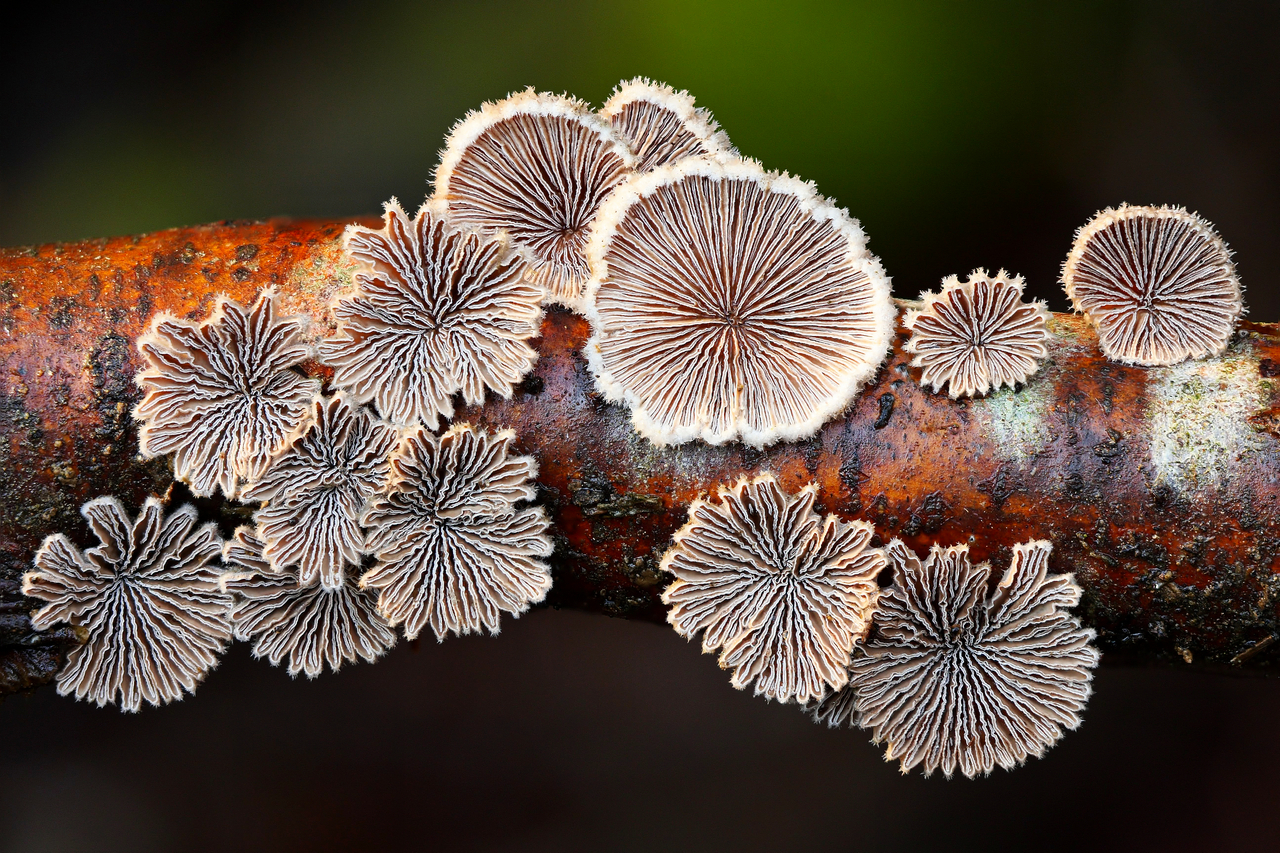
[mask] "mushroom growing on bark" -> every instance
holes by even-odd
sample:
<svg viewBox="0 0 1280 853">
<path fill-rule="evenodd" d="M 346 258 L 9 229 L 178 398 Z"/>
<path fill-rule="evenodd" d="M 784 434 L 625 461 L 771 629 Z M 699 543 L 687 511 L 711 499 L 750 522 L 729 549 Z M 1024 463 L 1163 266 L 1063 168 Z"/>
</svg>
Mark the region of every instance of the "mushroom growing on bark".
<svg viewBox="0 0 1280 853">
<path fill-rule="evenodd" d="M 1222 354 L 1244 310 L 1241 287 L 1227 245 L 1206 220 L 1180 207 L 1123 206 L 1103 211 L 1081 229 L 1063 267 L 1062 279 L 1075 311 L 1082 312 L 1095 324 L 1102 352 L 1115 361 L 1151 367 Z"/>
<path fill-rule="evenodd" d="M 997 765 L 1008 770 L 1049 749 L 1067 729 L 1077 729 L 1099 655 L 1089 643 L 1095 635 L 1067 611 L 1079 602 L 1081 591 L 1071 575 L 1047 573 L 1051 543 L 1038 540 L 1014 546 L 1011 566 L 994 590 L 989 592 L 990 564 L 971 564 L 967 546 L 934 547 L 924 563 L 900 541 L 893 540 L 887 550 L 894 572 L 893 585 L 883 590 L 873 613 L 874 631 L 853 656 L 846 691 L 829 697 L 813 711 L 815 719 L 833 726 L 850 722 L 872 730 L 874 743 L 888 742 L 886 760 L 899 760 L 903 773 L 920 764 L 926 776 L 939 768 L 949 778 L 957 769 L 968 777 L 989 773 Z"/>
<path fill-rule="evenodd" d="M 548 300 L 572 307 L 578 305 L 588 273 L 585 250 L 589 230 L 603 200 L 633 169 L 634 157 L 605 121 L 580 100 L 527 90 L 472 112 L 452 129 L 435 176 L 435 199 L 446 205 L 450 217 L 459 224 L 503 232 L 529 259 L 533 281 L 545 289 Z"/>
<path fill-rule="evenodd" d="M 242 482 L 260 479 L 270 461 L 303 424 L 313 397 L 320 391 L 320 383 L 293 370 L 312 354 L 300 339 L 306 322 L 300 317 L 275 318 L 274 291 L 267 288 L 248 312 L 236 301 L 219 297 L 211 317 L 198 325 L 162 313 L 152 321 L 151 330 L 137 341 L 146 366 L 135 378 L 145 394 L 132 413 L 140 423 L 138 435 L 140 453 L 145 459 L 172 453 L 176 478 L 186 482 L 196 496 L 211 496 L 219 487 L 228 498 L 237 499 Z"/>
<path fill-rule="evenodd" d="M 249 527 L 241 527 L 223 549 L 223 564 L 228 571 L 221 576 L 221 588 L 234 597 L 229 616 L 236 639 L 254 642 L 253 655 L 278 666 L 287 660 L 287 670 L 292 677 L 302 671 L 309 679 L 318 676 L 326 665 L 335 672 L 344 664 L 359 659 L 372 663 L 397 641 L 393 630 L 376 610 L 376 594 L 357 587 L 354 578 L 340 572 L 335 586 L 304 582 L 296 570 L 275 571 L 263 555 L 263 544 Z"/>
<path fill-rule="evenodd" d="M 531 457 L 510 455 L 515 436 L 510 430 L 492 434 L 462 423 L 437 438 L 419 426 L 406 434 L 392 459 L 392 479 L 386 491 L 375 498 L 362 518 L 376 563 L 360 580 L 361 587 L 379 591 L 378 609 L 392 625 L 403 625 L 406 637 L 413 640 L 428 625 L 440 641 L 451 631 L 459 635 L 486 630 L 497 635 L 502 611 L 517 616 L 544 598 L 551 585 L 550 568 L 540 558 L 551 555 L 550 523 L 541 508 L 518 505 L 535 497 L 536 464 Z"/>
<path fill-rule="evenodd" d="M 300 585 L 310 586 L 317 582 L 327 587 L 342 587 L 344 566 L 359 566 L 365 550 L 364 534 L 358 520 L 369 498 L 385 484 L 389 471 L 389 456 L 400 438 L 395 428 L 375 420 L 367 410 L 353 407 L 341 394 L 314 400 L 312 422 L 271 465 L 262 479 L 245 489 L 241 500 L 268 502 L 254 516 L 258 535 L 265 544 L 265 553 L 275 574 L 294 566 Z"/>
<path fill-rule="evenodd" d="M 334 367 L 334 384 L 359 403 L 374 402 L 383 418 L 397 424 L 423 423 L 433 430 L 453 413 L 452 396 L 460 391 L 466 404 L 483 403 L 486 388 L 509 399 L 514 385 L 529 371 L 537 357 L 528 342 L 540 333 L 542 291 L 523 279 L 524 266 L 503 239 L 458 229 L 444 218 L 439 205 L 426 205 L 411 221 L 394 199 L 386 207 L 383 229 L 349 226 L 344 236 L 345 251 L 357 262 L 355 293 L 340 298 L 334 308 L 339 333 L 318 345 L 319 359 Z"/>
<path fill-rule="evenodd" d="M 181 699 L 184 691 L 190 693 L 216 663 L 231 635 L 226 616 L 228 600 L 219 588 L 216 561 L 223 547 L 214 523 L 197 526 L 197 510 L 188 504 L 166 517 L 160 500 L 150 496 L 135 520 L 113 496 L 89 500 L 80 510 L 100 544 L 81 553 L 63 533 L 47 537 L 34 558 L 35 570 L 23 576 L 23 594 L 49 602 L 30 618 L 37 631 L 63 621 L 83 629 L 88 639 L 73 651 L 57 679 L 58 692 L 104 705 L 117 702 L 124 711 L 137 712 L 144 701 L 156 706 Z"/>
<path fill-rule="evenodd" d="M 936 392 L 945 388 L 951 398 L 980 395 L 1025 381 L 1039 368 L 1039 361 L 1048 355 L 1047 309 L 1043 301 L 1022 302 L 1024 282 L 1020 275 L 1010 279 L 1003 269 L 993 278 L 983 270 L 976 270 L 962 283 L 955 275 L 944 279 L 940 294 L 923 293 L 924 308 L 908 312 L 903 324 L 913 332 L 905 350 L 915 355 L 911 366 L 922 368 L 920 383 Z"/>
<path fill-rule="evenodd" d="M 609 400 L 628 403 L 636 430 L 656 444 L 675 444 L 698 438 L 713 444 L 739 439 L 754 446 L 808 437 L 845 408 L 883 360 L 890 345 L 896 313 L 885 272 L 865 248 L 866 238 L 856 221 L 816 193 L 812 185 L 742 160 L 722 163 L 706 158 L 690 158 L 633 178 L 610 197 L 598 216 L 589 251 L 592 273 L 585 310 L 594 330 L 586 354 L 599 388 Z"/>
<path fill-rule="evenodd" d="M 685 91 L 677 91 L 669 86 L 639 77 L 620 83 L 602 109 L 601 114 L 635 155 L 637 171 L 645 172 L 690 156 L 707 155 L 723 159 L 737 156 L 726 135 L 719 127 L 707 110 L 696 107 L 694 98 Z"/>
<path fill-rule="evenodd" d="M 720 489 L 718 501 L 696 500 L 690 508 L 688 522 L 675 534 L 674 544 L 662 559 L 661 569 L 677 578 L 663 593 L 663 602 L 671 606 L 667 621 L 686 639 L 702 632 L 703 653 L 719 652 L 720 667 L 733 670 L 732 685 L 740 690 L 752 684 L 756 694 L 783 702 L 812 702 L 846 685 L 848 660 L 853 646 L 865 636 L 878 591 L 876 576 L 886 565 L 882 551 L 868 546 L 874 530 L 866 521 L 843 522 L 830 514 L 824 519 L 812 510 L 818 487 L 813 483 L 794 496 L 785 493 L 770 474 Z"/>
</svg>

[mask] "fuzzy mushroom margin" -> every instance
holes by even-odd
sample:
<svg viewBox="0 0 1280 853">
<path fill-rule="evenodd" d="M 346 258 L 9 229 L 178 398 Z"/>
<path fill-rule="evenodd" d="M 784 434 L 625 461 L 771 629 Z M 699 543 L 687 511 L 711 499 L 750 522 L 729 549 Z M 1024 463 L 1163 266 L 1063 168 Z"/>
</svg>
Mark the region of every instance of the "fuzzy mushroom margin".
<svg viewBox="0 0 1280 853">
<path fill-rule="evenodd" d="M 642 77 L 620 82 L 600 112 L 636 156 L 636 171 L 645 172 L 690 156 L 711 156 L 721 160 L 738 157 L 725 132 L 721 130 L 709 111 L 695 106 L 695 99 L 685 90 L 678 91 L 667 85 Z"/>
<path fill-rule="evenodd" d="M 814 185 L 743 159 L 726 162 L 696 156 L 630 179 L 610 195 L 598 214 L 587 251 L 591 269 L 583 311 L 593 327 L 585 352 L 597 386 L 607 400 L 628 405 L 636 431 L 659 446 L 699 439 L 715 445 L 737 439 L 754 447 L 806 438 L 848 407 L 889 353 L 898 311 L 890 295 L 890 281 L 877 258 L 866 250 L 867 239 L 857 220 L 819 194 Z M 798 256 L 807 238 L 816 257 L 806 266 Z M 687 209 L 701 199 L 712 209 Z"/>
<path fill-rule="evenodd" d="M 1075 241 L 1062 269 L 1062 282 L 1074 310 L 1085 315 L 1095 326 L 1102 351 L 1111 361 L 1142 366 L 1169 366 L 1186 360 L 1218 356 L 1225 350 L 1244 311 L 1243 292 L 1227 244 L 1208 221 L 1182 207 L 1123 206 L 1103 210 L 1077 232 Z"/>
<path fill-rule="evenodd" d="M 576 310 L 589 272 L 584 251 L 590 227 L 608 193 L 634 171 L 635 157 L 609 124 L 584 102 L 567 96 L 536 92 L 531 88 L 496 102 L 487 102 L 456 124 L 450 133 L 435 172 L 433 201 L 443 205 L 453 223 L 486 231 L 504 232 L 529 263 L 531 280 L 545 289 L 547 300 Z M 485 142 L 492 142 L 497 151 L 482 151 Z"/>
<path fill-rule="evenodd" d="M 661 561 L 660 570 L 677 578 L 664 592 L 661 600 L 670 607 L 667 620 L 680 635 L 691 639 L 701 632 L 703 653 L 719 653 L 720 668 L 733 670 L 731 684 L 741 690 L 753 684 L 755 693 L 781 702 L 810 703 L 846 686 L 851 649 L 866 636 L 879 591 L 877 576 L 887 563 L 882 551 L 869 545 L 874 532 L 870 523 L 820 516 L 813 508 L 819 488 L 812 483 L 793 495 L 786 493 L 769 473 L 719 489 L 718 500 L 696 500 L 689 509 L 688 521 L 674 536 L 673 544 Z"/>
</svg>

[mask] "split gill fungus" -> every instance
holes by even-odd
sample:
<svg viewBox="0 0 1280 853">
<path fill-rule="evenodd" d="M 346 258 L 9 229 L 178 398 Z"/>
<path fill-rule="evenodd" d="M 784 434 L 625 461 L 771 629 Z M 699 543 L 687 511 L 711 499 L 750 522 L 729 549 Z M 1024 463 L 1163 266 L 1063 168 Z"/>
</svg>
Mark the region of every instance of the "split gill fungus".
<svg viewBox="0 0 1280 853">
<path fill-rule="evenodd" d="M 717 656 L 734 686 L 805 707 L 821 721 L 865 727 L 903 768 L 975 776 L 1040 755 L 1080 721 L 1099 647 L 1120 658 L 1264 669 L 1275 662 L 1280 630 L 1280 328 L 1238 321 L 1244 310 L 1228 250 L 1209 224 L 1177 207 L 1109 209 L 1080 231 L 1062 276 L 1082 320 L 1023 301 L 1021 278 L 977 272 L 903 307 L 856 221 L 806 182 L 742 158 L 688 94 L 640 78 L 621 84 L 603 109 L 530 90 L 484 106 L 454 127 L 437 170 L 432 198 L 411 218 L 393 199 L 382 217 L 343 222 L 226 223 L 88 243 L 0 252 L 0 362 L 6 366 L 0 534 L 0 605 L 24 607 L 37 640 L 1 648 L 0 693 L 57 678 L 60 692 L 133 710 L 190 693 L 233 637 L 294 676 L 377 660 L 402 635 L 488 633 L 539 603 L 668 622 Z M 185 492 L 207 500 L 167 511 Z"/>
</svg>

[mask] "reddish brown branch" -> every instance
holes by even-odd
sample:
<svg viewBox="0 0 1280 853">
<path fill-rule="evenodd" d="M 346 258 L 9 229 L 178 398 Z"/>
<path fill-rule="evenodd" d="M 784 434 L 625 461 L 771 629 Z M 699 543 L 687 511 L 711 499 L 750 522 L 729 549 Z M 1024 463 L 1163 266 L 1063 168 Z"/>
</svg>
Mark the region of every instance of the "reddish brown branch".
<svg viewBox="0 0 1280 853">
<path fill-rule="evenodd" d="M 1260 667 L 1276 660 L 1280 627 L 1280 481 L 1280 327 L 1247 323 L 1223 358 L 1172 368 L 1129 368 L 1103 360 L 1085 321 L 1057 314 L 1052 359 L 1025 389 L 965 403 L 921 391 L 897 341 L 891 359 L 844 417 L 828 424 L 813 440 L 756 450 L 740 446 L 656 448 L 632 432 L 626 411 L 599 399 L 581 354 L 588 327 L 582 318 L 556 310 L 544 322 L 539 364 L 512 398 L 460 411 L 457 419 L 516 429 L 521 449 L 539 459 L 541 494 L 558 531 L 552 604 L 635 618 L 663 619 L 657 562 L 694 496 L 766 468 L 791 490 L 816 480 L 824 510 L 872 521 L 883 539 L 900 536 L 915 548 L 969 541 L 975 557 L 1007 564 L 1011 544 L 1037 537 L 1054 542 L 1053 568 L 1074 571 L 1085 590 L 1082 615 L 1106 650 L 1141 658 Z M 31 633 L 16 583 L 43 537 L 58 530 L 86 539 L 78 508 L 87 499 L 111 493 L 134 505 L 173 484 L 167 461 L 140 462 L 129 411 L 137 399 L 135 340 L 156 310 L 202 318 L 219 292 L 246 302 L 265 285 L 276 284 L 286 311 L 311 313 L 317 338 L 330 332 L 325 306 L 351 279 L 338 244 L 344 222 L 221 223 L 140 236 L 0 252 L 0 434 L 8 448 L 0 457 L 0 694 L 50 679 L 74 633 Z M 227 528 L 248 518 L 246 508 L 203 501 L 202 510 L 220 514 Z"/>
</svg>

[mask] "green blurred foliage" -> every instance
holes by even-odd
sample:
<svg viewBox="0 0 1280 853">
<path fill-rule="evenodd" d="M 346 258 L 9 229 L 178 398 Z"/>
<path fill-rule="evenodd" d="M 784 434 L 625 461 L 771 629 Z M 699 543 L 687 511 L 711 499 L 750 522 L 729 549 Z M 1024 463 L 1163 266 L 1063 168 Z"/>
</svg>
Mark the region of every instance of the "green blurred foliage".
<svg viewBox="0 0 1280 853">
<path fill-rule="evenodd" d="M 641 74 L 689 90 L 711 110 L 742 153 L 815 182 L 862 221 L 903 296 L 974 266 L 1006 267 L 1028 275 L 1036 293 L 1050 294 L 1074 228 L 1107 204 L 1177 202 L 1202 209 L 1240 249 L 1239 237 L 1273 261 L 1275 168 L 1249 172 L 1274 152 L 1274 142 L 1257 143 L 1270 125 L 1241 129 L 1233 125 L 1273 90 L 1223 100 L 1258 74 L 1247 62 L 1206 89 L 1200 79 L 1235 54 L 1259 53 L 1239 38 L 1252 27 L 1247 10 L 1229 22 L 1236 42 L 1221 40 L 1202 56 L 1191 49 L 1202 30 L 1215 27 L 1212 10 L 1189 3 L 874 2 L 624 0 L 620 2 L 389 2 L 240 6 L 206 2 L 187 15 L 163 59 L 141 59 L 133 81 L 93 101 L 42 151 L 1 184 L 0 243 L 67 240 L 228 218 L 351 214 L 374 211 L 393 194 L 412 207 L 425 197 L 440 145 L 451 124 L 481 102 L 527 86 L 572 93 L 599 105 L 619 80 Z M 1139 156 L 1126 147 L 1138 140 L 1151 148 Z M 143 46 L 124 45 L 123 60 Z"/>
</svg>

